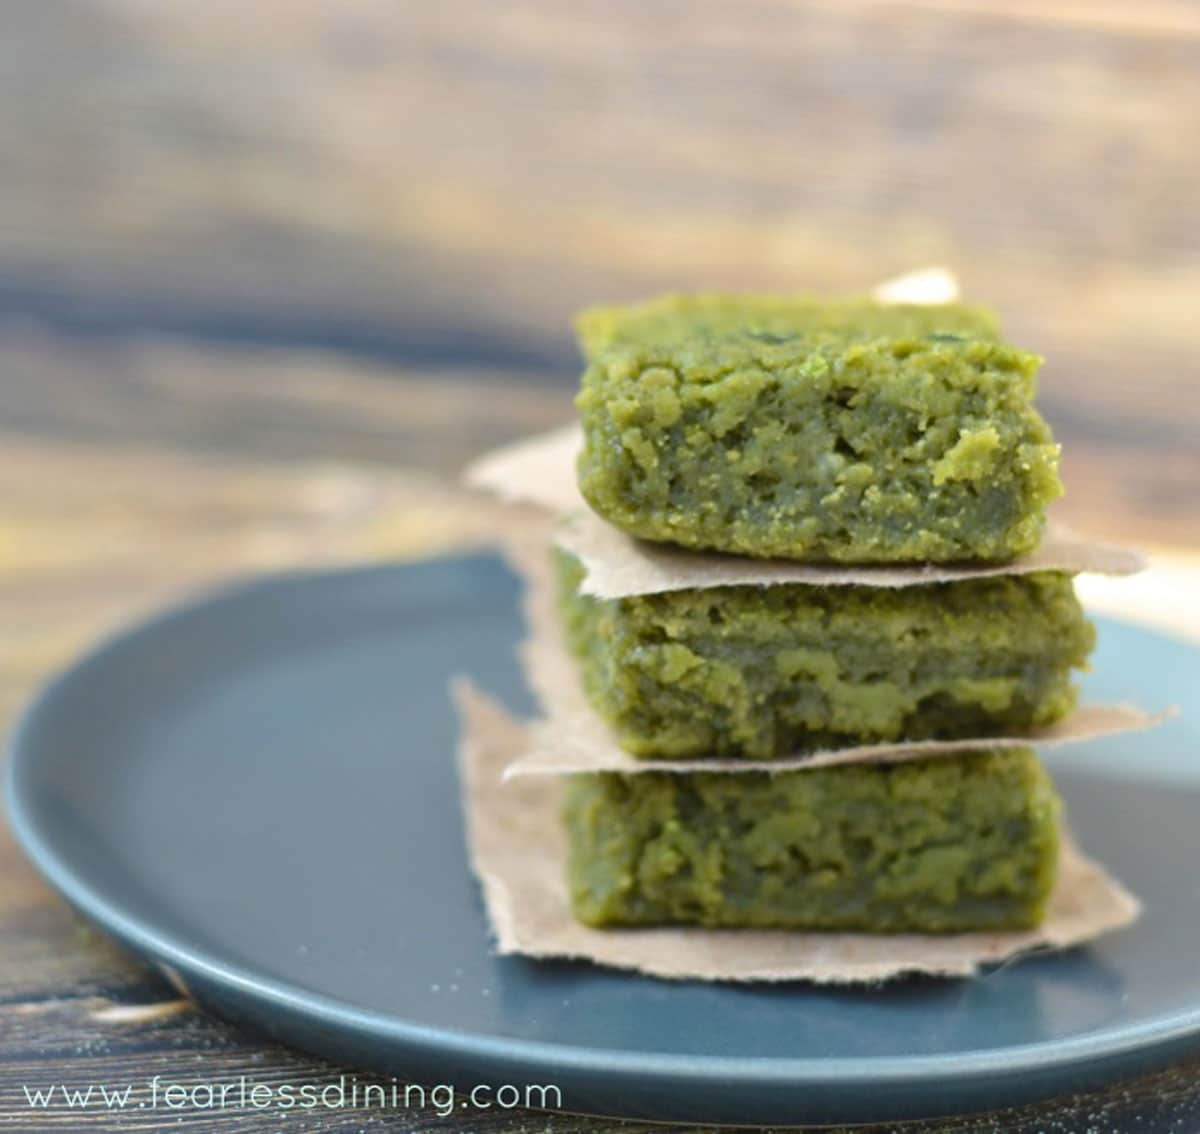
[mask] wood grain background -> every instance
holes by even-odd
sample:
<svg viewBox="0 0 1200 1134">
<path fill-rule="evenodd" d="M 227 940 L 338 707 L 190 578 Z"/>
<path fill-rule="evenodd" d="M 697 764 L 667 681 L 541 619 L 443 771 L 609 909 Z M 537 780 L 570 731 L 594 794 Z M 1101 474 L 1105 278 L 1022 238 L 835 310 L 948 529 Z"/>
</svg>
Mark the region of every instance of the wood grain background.
<svg viewBox="0 0 1200 1134">
<path fill-rule="evenodd" d="M 928 262 L 954 267 L 971 295 L 997 305 L 1014 339 L 1046 355 L 1042 403 L 1065 446 L 1066 518 L 1098 535 L 1146 542 L 1181 557 L 1200 553 L 1200 364 L 1195 347 L 1200 295 L 1200 8 L 1191 3 L 982 0 L 583 0 L 574 3 L 386 0 L 7 0 L 0 13 L 0 710 L 4 722 L 40 680 L 98 633 L 206 581 L 264 567 L 423 553 L 484 540 L 494 516 L 454 487 L 454 472 L 483 447 L 568 418 L 577 368 L 568 319 L 580 304 L 676 287 L 844 291 Z M 0 832 L 0 1120 L 7 1129 L 156 1129 L 152 1116 L 29 1112 L 18 1086 L 174 1077 L 316 1079 L 332 1070 L 197 1016 L 159 981 L 79 924 L 32 872 Z M 927 1125 L 926 1130 L 1189 1131 L 1200 1128 L 1196 1062 L 1104 1093 L 1006 1115 Z M 614 1123 L 533 1114 L 445 1119 L 430 1114 L 291 1116 L 285 1129 L 615 1130 Z M 194 1130 L 274 1130 L 269 1115 L 186 1112 L 182 1124 Z"/>
</svg>

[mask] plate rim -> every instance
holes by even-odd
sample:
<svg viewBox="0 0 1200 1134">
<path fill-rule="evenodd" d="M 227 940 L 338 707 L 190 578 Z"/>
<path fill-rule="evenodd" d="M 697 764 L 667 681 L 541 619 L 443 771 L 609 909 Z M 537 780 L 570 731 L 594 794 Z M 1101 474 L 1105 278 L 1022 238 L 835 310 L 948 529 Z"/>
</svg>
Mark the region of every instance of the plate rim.
<svg viewBox="0 0 1200 1134">
<path fill-rule="evenodd" d="M 1086 1036 L 1026 1043 L 1000 1049 L 947 1054 L 856 1057 L 734 1056 L 610 1050 L 431 1026 L 365 1008 L 255 972 L 252 966 L 228 962 L 148 923 L 76 875 L 38 823 L 32 802 L 25 798 L 22 780 L 37 760 L 37 735 L 54 717 L 56 705 L 66 692 L 111 656 L 170 630 L 188 618 L 216 611 L 263 590 L 309 584 L 332 584 L 420 565 L 503 560 L 498 554 L 485 550 L 416 558 L 397 563 L 289 569 L 266 572 L 205 587 L 105 634 L 41 684 L 16 717 L 7 741 L 3 799 L 14 841 L 45 880 L 77 910 L 140 957 L 178 972 L 191 999 L 193 983 L 232 988 L 256 1007 L 289 1011 L 316 1024 L 355 1028 L 393 1042 L 418 1046 L 444 1059 L 466 1058 L 569 1068 L 597 1077 L 634 1076 L 643 1083 L 709 1085 L 718 1079 L 733 1086 L 769 1088 L 938 1087 L 948 1091 L 982 1081 L 1002 1081 L 1023 1073 L 1061 1073 L 1156 1054 L 1164 1057 L 1194 1041 L 1200 1046 L 1200 1007 Z M 1149 635 L 1196 648 L 1195 643 L 1132 620 L 1101 614 L 1100 619 L 1133 627 Z"/>
</svg>

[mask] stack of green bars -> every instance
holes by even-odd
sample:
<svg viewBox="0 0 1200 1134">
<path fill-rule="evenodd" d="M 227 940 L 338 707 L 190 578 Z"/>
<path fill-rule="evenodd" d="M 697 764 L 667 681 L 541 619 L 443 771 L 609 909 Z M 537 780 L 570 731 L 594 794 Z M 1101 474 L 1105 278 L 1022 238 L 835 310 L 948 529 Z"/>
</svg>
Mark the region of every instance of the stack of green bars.
<svg viewBox="0 0 1200 1134">
<path fill-rule="evenodd" d="M 559 552 L 563 617 L 589 700 L 635 758 L 695 761 L 695 771 L 582 774 L 570 777 L 566 805 L 571 899 L 578 919 L 595 926 L 662 924 L 926 933 L 1034 927 L 1040 920 L 1057 876 L 1060 803 L 1033 749 L 1002 747 L 915 759 L 772 771 L 770 761 L 810 750 L 919 739 L 1000 736 L 1058 720 L 1075 705 L 1072 669 L 1084 665 L 1095 640 L 1067 574 L 1045 571 L 886 588 L 857 585 L 723 586 L 601 601 L 580 593 L 581 565 Z M 992 315 L 977 308 L 697 296 L 587 312 L 579 322 L 587 364 L 579 403 L 586 442 L 578 467 L 580 490 L 596 514 L 634 536 L 697 550 L 840 564 L 1004 563 L 1037 547 L 1048 502 L 1060 493 L 1057 446 L 1032 403 L 1039 358 L 1002 342 Z M 704 771 L 712 757 L 745 759 L 746 772 Z"/>
</svg>

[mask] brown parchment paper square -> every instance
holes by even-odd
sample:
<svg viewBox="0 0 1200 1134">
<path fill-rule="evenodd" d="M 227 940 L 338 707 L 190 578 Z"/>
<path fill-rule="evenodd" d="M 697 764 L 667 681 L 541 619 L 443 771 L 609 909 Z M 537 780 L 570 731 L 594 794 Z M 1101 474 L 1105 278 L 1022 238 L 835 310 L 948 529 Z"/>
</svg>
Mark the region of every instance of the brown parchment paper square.
<svg viewBox="0 0 1200 1134">
<path fill-rule="evenodd" d="M 537 505 L 562 519 L 555 541 L 578 558 L 585 568 L 582 592 L 604 599 L 720 586 L 793 584 L 898 587 L 1052 569 L 1075 573 L 1133 574 L 1145 567 L 1144 557 L 1132 549 L 1086 540 L 1051 521 L 1037 550 L 1002 564 L 941 564 L 843 565 L 751 558 L 691 550 L 635 539 L 603 520 L 587 507 L 577 488 L 574 462 L 582 444 L 582 429 L 575 424 L 509 445 L 483 457 L 467 468 L 464 475 L 468 485 L 492 492 L 508 502 Z"/>
<path fill-rule="evenodd" d="M 519 760 L 528 742 L 527 728 L 461 678 L 453 689 L 461 727 L 459 753 L 469 857 L 481 885 L 499 953 L 544 958 L 575 958 L 664 978 L 718 981 L 806 981 L 831 984 L 879 982 L 908 973 L 968 977 L 985 964 L 1002 961 L 1035 948 L 1068 948 L 1129 924 L 1139 915 L 1140 902 L 1100 867 L 1082 856 L 1065 831 L 1057 881 L 1043 924 L 1035 930 L 937 935 L 889 935 L 683 928 L 594 929 L 577 922 L 570 912 L 565 876 L 566 841 L 559 814 L 561 781 L 555 778 L 532 778 L 503 783 L 502 770 Z"/>
<path fill-rule="evenodd" d="M 527 525 L 505 542 L 505 555 L 525 581 L 524 604 L 528 635 L 519 648 L 519 658 L 527 678 L 542 707 L 544 718 L 530 725 L 528 743 L 506 772 L 507 777 L 615 771 L 625 773 L 706 771 L 736 773 L 763 771 L 773 774 L 789 770 L 863 762 L 895 762 L 963 751 L 1032 745 L 1048 747 L 1152 727 L 1168 717 L 1170 712 L 1153 714 L 1132 705 L 1085 704 L 1054 724 L 1020 733 L 945 741 L 931 740 L 878 743 L 811 752 L 767 761 L 736 759 L 675 760 L 637 759 L 621 748 L 607 724 L 591 706 L 584 693 L 576 661 L 566 645 L 558 609 L 556 586 L 549 549 L 541 542 L 546 530 Z"/>
</svg>

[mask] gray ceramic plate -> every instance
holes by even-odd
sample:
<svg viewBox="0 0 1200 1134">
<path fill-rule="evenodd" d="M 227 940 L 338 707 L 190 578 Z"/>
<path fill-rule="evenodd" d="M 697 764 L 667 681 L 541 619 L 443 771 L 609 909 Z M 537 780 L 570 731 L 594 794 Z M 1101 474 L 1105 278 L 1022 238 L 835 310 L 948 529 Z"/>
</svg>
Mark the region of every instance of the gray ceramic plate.
<svg viewBox="0 0 1200 1134">
<path fill-rule="evenodd" d="M 492 955 L 478 891 L 465 861 L 453 763 L 455 727 L 445 688 L 449 674 L 467 670 L 522 712 L 530 707 L 512 658 L 520 627 L 516 583 L 497 559 L 481 555 L 398 567 L 270 578 L 228 590 L 121 635 L 83 660 L 44 692 L 15 734 L 8 799 L 15 833 L 40 870 L 78 909 L 138 953 L 175 972 L 203 1007 L 314 1052 L 418 1080 L 557 1085 L 566 1110 L 688 1121 L 780 1124 L 882 1120 L 983 1109 L 1081 1088 L 1154 1066 L 1200 1044 L 1200 895 L 1200 786 L 1196 718 L 1200 650 L 1153 633 L 1106 620 L 1088 695 L 1184 705 L 1183 716 L 1154 733 L 1088 744 L 1050 756 L 1082 842 L 1146 900 L 1138 926 L 1070 955 L 1032 957 L 971 981 L 911 980 L 872 990 L 670 984 L 576 964 L 531 962 Z"/>
</svg>

